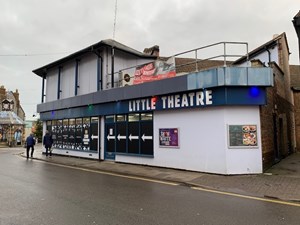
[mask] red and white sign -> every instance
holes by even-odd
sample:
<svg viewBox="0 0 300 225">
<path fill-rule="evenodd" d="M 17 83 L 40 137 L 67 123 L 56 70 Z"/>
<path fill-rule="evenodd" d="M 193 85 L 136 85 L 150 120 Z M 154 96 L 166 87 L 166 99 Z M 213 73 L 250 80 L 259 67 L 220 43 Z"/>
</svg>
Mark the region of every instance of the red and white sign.
<svg viewBox="0 0 300 225">
<path fill-rule="evenodd" d="M 168 61 L 157 60 L 153 62 L 137 67 L 134 76 L 133 84 L 138 84 L 152 81 L 159 80 L 176 76 L 175 63 L 175 59 L 176 58 L 172 57 L 167 60 Z"/>
</svg>

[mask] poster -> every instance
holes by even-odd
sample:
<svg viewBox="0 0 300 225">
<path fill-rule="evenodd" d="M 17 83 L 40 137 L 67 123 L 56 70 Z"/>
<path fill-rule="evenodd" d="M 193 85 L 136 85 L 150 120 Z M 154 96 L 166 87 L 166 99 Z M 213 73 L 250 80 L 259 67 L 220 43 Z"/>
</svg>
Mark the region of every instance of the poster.
<svg viewBox="0 0 300 225">
<path fill-rule="evenodd" d="M 172 57 L 167 60 L 168 61 L 156 60 L 153 62 L 137 67 L 135 71 L 134 76 L 133 84 L 138 84 L 152 81 L 159 80 L 176 76 L 175 63 L 175 59 L 176 58 Z"/>
<path fill-rule="evenodd" d="M 179 128 L 160 128 L 159 131 L 159 146 L 162 147 L 179 148 Z"/>
<path fill-rule="evenodd" d="M 257 126 L 255 125 L 229 125 L 229 147 L 256 147 L 258 146 L 257 141 Z"/>
</svg>

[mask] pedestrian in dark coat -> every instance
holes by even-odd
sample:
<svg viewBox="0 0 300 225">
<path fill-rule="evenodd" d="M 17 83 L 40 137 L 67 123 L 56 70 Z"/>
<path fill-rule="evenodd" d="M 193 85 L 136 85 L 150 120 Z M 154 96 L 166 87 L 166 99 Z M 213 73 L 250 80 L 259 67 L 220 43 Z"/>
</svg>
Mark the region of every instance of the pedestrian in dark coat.
<svg viewBox="0 0 300 225">
<path fill-rule="evenodd" d="M 46 133 L 44 136 L 43 140 L 43 144 L 46 150 L 46 156 L 48 156 L 48 150 L 50 154 L 51 157 L 52 155 L 52 153 L 51 148 L 53 143 L 52 134 L 51 136 L 47 130 Z"/>
<path fill-rule="evenodd" d="M 29 157 L 29 153 L 31 147 L 31 153 L 30 155 L 32 159 L 33 155 L 35 142 L 35 140 L 32 133 L 26 138 L 26 147 L 27 153 L 26 151 L 27 160 Z"/>
</svg>

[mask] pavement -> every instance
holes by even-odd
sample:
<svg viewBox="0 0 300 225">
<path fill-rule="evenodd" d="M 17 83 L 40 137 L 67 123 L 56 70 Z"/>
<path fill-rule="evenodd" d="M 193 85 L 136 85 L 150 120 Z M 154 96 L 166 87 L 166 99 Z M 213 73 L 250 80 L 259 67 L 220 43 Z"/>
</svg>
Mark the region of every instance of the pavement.
<svg viewBox="0 0 300 225">
<path fill-rule="evenodd" d="M 128 175 L 143 178 L 153 179 L 162 181 L 175 182 L 184 185 L 206 189 L 250 196 L 281 200 L 295 202 L 300 203 L 300 153 L 295 153 L 287 157 L 262 174 L 250 175 L 220 175 L 189 171 L 149 166 L 129 164 L 109 161 L 100 161 L 75 157 L 54 155 L 50 158 L 45 156 L 42 152 L 43 145 L 37 143 L 34 154 L 34 160 L 40 160 L 58 164 L 106 172 L 123 175 Z M 24 151 L 20 155 L 25 157 L 24 147 L 19 149 Z"/>
</svg>

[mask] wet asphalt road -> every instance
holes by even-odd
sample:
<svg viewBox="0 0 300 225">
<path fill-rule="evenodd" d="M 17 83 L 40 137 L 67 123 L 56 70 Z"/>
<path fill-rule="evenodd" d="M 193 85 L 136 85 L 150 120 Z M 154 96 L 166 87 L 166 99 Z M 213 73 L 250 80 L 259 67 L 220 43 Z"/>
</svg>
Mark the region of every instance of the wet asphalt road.
<svg viewBox="0 0 300 225">
<path fill-rule="evenodd" d="M 223 195 L 199 191 L 183 186 L 175 186 L 125 178 L 62 167 L 35 160 L 28 160 L 17 155 L 18 151 L 0 149 L 0 225 L 86 225 L 90 224 L 117 225 L 181 225 L 185 224 L 194 225 L 258 225 L 262 224 L 269 225 L 279 225 L 283 224 L 298 225 L 300 220 L 300 207 L 290 206 Z"/>
</svg>

